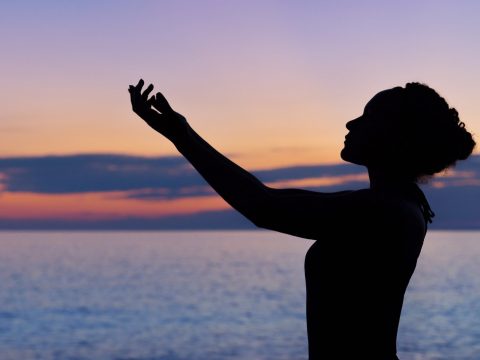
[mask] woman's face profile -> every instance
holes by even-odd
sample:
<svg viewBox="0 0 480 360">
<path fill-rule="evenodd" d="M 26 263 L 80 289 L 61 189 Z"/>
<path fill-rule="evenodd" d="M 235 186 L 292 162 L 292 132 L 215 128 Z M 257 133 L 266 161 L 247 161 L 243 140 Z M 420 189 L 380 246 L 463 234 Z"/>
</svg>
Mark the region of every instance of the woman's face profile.
<svg viewBox="0 0 480 360">
<path fill-rule="evenodd" d="M 396 88 L 383 91 L 377 94 L 367 103 L 361 116 L 346 123 L 346 127 L 349 131 L 345 138 L 344 147 L 341 151 L 341 158 L 345 161 L 360 165 L 368 165 L 380 155 L 383 155 L 388 143 L 392 140 L 393 129 L 393 125 L 395 118 L 395 114 L 399 106 L 399 97 Z"/>
</svg>

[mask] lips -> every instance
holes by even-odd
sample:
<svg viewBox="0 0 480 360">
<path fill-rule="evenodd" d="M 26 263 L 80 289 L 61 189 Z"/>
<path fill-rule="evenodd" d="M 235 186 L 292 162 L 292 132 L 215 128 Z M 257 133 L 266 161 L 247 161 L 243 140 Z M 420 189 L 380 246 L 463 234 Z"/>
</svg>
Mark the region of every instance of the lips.
<svg viewBox="0 0 480 360">
<path fill-rule="evenodd" d="M 345 136 L 344 144 L 354 144 L 354 141 L 351 135 L 347 135 L 349 136 Z"/>
</svg>

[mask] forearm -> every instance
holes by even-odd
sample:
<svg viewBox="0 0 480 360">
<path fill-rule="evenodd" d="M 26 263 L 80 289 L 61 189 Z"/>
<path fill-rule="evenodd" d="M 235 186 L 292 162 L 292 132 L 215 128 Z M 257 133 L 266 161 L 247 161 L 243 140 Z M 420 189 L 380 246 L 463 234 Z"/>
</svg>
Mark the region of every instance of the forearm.
<svg viewBox="0 0 480 360">
<path fill-rule="evenodd" d="M 254 176 L 221 154 L 211 146 L 203 139 L 185 122 L 183 129 L 170 139 L 179 151 L 222 198 L 234 208 L 240 212 L 252 221 L 255 222 L 258 213 L 265 204 L 269 196 L 269 189 Z"/>
</svg>

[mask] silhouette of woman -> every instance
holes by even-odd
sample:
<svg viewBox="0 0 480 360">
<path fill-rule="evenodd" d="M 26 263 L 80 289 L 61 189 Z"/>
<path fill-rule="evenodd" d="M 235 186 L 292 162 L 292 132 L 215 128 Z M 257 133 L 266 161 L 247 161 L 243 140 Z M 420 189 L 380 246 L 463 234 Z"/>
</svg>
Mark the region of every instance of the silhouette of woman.
<svg viewBox="0 0 480 360">
<path fill-rule="evenodd" d="M 174 111 L 161 93 L 150 96 L 154 85 L 150 85 L 142 92 L 144 83 L 141 79 L 136 86 L 129 87 L 133 111 L 155 130 L 169 139 L 222 198 L 257 226 L 309 239 L 316 240 L 307 252 L 305 260 L 307 323 L 309 351 L 309 359 L 354 359 L 385 360 L 396 359 L 396 338 L 404 294 L 420 253 L 428 225 L 434 215 L 423 193 L 417 185 L 419 180 L 437 173 L 470 155 L 475 145 L 473 138 L 458 117 L 457 111 L 449 106 L 434 90 L 423 84 L 412 83 L 380 92 L 368 102 L 362 115 L 346 124 L 348 130 L 341 156 L 345 161 L 367 166 L 371 188 L 354 191 L 323 193 L 294 189 L 275 189 L 267 187 L 252 175 L 216 151 L 193 130 L 182 115 Z"/>
</svg>

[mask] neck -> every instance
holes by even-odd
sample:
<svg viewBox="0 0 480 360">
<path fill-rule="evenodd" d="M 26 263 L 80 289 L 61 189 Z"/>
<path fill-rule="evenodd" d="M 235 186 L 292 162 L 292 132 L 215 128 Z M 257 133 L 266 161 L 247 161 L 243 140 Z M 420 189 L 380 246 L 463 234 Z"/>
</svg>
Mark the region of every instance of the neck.
<svg viewBox="0 0 480 360">
<path fill-rule="evenodd" d="M 387 171 L 383 169 L 368 167 L 368 172 L 370 183 L 370 189 L 393 189 L 401 187 L 415 182 L 414 180 L 401 174 L 396 173 Z"/>
</svg>

